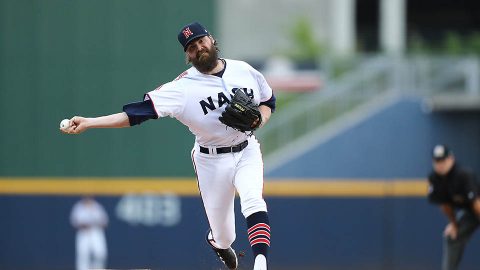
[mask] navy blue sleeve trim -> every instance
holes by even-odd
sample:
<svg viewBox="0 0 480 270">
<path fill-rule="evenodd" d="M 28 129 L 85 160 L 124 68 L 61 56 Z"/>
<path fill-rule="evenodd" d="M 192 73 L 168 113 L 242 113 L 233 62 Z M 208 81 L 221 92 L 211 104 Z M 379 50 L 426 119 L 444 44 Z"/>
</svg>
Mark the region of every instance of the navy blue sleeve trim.
<svg viewBox="0 0 480 270">
<path fill-rule="evenodd" d="M 276 105 L 276 98 L 274 94 L 272 92 L 272 97 L 268 100 L 264 102 L 261 102 L 260 105 L 265 105 L 271 108 L 273 114 L 274 111 L 275 113 Z"/>
<path fill-rule="evenodd" d="M 145 121 L 151 119 L 156 119 L 159 117 L 154 109 L 153 104 L 151 100 L 145 100 L 145 101 L 130 103 L 123 106 L 123 110 L 128 116 L 130 124 L 130 126 L 132 126 L 140 124 Z"/>
</svg>

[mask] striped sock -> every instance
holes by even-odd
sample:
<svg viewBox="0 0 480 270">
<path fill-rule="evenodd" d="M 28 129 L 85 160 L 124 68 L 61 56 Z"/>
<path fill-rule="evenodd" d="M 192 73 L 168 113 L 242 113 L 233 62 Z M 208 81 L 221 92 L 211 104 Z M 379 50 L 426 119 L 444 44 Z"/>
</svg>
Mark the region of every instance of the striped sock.
<svg viewBox="0 0 480 270">
<path fill-rule="evenodd" d="M 270 246 L 270 229 L 268 216 L 267 212 L 257 212 L 247 217 L 247 221 L 248 231 L 247 230 L 248 238 L 255 258 L 258 254 L 263 254 L 266 258 L 268 254 L 268 249 Z"/>
</svg>

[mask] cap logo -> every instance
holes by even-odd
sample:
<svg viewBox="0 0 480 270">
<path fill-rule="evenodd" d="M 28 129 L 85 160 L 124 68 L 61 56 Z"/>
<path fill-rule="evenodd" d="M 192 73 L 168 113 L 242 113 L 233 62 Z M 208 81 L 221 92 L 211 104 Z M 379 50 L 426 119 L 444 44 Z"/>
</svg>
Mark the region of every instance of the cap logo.
<svg viewBox="0 0 480 270">
<path fill-rule="evenodd" d="M 436 146 L 434 149 L 434 156 L 436 157 L 440 157 L 445 155 L 445 151 L 444 147 L 440 146 Z"/>
<path fill-rule="evenodd" d="M 187 28 L 185 28 L 182 32 L 186 39 L 187 39 L 192 35 L 194 34 L 192 32 L 189 28 L 188 26 Z"/>
</svg>

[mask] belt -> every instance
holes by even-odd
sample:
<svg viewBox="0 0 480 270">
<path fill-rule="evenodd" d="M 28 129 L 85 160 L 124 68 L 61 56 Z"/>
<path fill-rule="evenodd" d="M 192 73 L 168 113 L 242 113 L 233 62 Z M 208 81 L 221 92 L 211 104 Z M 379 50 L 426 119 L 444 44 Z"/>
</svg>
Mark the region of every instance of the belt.
<svg viewBox="0 0 480 270">
<path fill-rule="evenodd" d="M 221 147 L 215 148 L 217 154 L 229 153 L 234 152 L 239 152 L 246 148 L 248 144 L 248 142 L 246 139 L 245 141 L 237 145 L 229 147 Z M 200 152 L 207 154 L 213 154 L 215 153 L 208 148 L 200 146 Z"/>
</svg>

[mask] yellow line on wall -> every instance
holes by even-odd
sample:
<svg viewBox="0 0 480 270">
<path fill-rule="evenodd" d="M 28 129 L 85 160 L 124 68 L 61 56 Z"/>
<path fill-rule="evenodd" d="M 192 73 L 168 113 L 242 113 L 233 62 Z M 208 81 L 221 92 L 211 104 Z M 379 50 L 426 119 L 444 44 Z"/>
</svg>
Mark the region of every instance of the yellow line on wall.
<svg viewBox="0 0 480 270">
<path fill-rule="evenodd" d="M 273 181 L 265 183 L 265 194 L 271 196 L 299 196 L 303 197 L 307 196 L 322 197 L 384 197 L 388 196 L 399 197 L 422 197 L 427 195 L 427 183 L 423 180 L 390 180 L 386 181 L 372 180 L 350 180 L 332 180 L 306 181 L 302 180 L 278 181 Z"/>
<path fill-rule="evenodd" d="M 94 178 L 90 177 L 80 178 L 39 178 L 1 177 L 0 182 L 0 195 L 81 195 L 85 194 L 100 195 L 110 195 L 114 196 L 132 193 L 148 193 L 157 194 L 172 193 L 181 196 L 200 196 L 196 180 L 192 178 L 108 178 L 102 177 Z M 424 197 L 427 193 L 427 184 L 425 179 L 398 179 L 392 180 L 340 179 L 267 179 L 264 186 L 264 195 L 274 197 Z"/>
<path fill-rule="evenodd" d="M 84 194 L 101 195 L 119 195 L 131 193 L 165 193 L 169 192 L 181 195 L 195 195 L 199 194 L 196 182 L 188 178 L 179 178 L 167 180 L 161 180 L 153 178 L 58 178 L 13 178 L 6 180 L 3 177 L 0 181 L 0 194 L 51 195 L 80 195 Z"/>
</svg>

